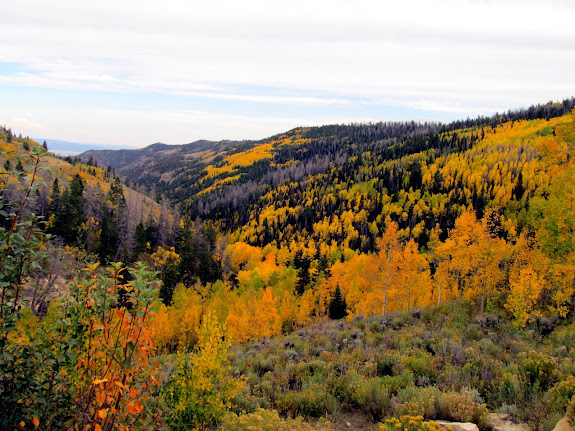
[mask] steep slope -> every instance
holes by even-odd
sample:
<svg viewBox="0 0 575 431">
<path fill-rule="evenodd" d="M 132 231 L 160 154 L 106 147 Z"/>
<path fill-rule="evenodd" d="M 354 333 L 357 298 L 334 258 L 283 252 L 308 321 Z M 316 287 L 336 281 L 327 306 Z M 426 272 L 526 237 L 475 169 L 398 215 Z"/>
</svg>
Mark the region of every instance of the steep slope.
<svg viewBox="0 0 575 431">
<path fill-rule="evenodd" d="M 346 211 L 354 230 L 361 233 L 357 238 L 330 238 L 355 250 L 373 251 L 375 237 L 381 230 L 386 216 L 390 216 L 415 235 L 421 245 L 425 244 L 432 228 L 438 223 L 444 236 L 463 207 L 473 208 L 481 215 L 488 202 L 497 197 L 497 206 L 520 227 L 523 223 L 519 216 L 521 209 L 508 208 L 509 201 L 521 201 L 523 192 L 523 164 L 536 153 L 524 153 L 532 142 L 530 134 L 553 134 L 558 121 L 552 120 L 550 126 L 541 125 L 523 134 L 508 131 L 515 122 L 554 119 L 571 112 L 575 104 L 575 98 L 559 103 L 550 103 L 486 118 L 454 122 L 450 124 L 389 123 L 338 125 L 297 129 L 257 142 L 216 142 L 201 141 L 183 146 L 154 145 L 144 149 L 83 153 L 82 160 L 94 159 L 101 165 L 111 163 L 123 177 L 164 194 L 191 216 L 214 221 L 220 230 L 231 232 L 241 229 L 245 232 L 241 238 L 259 246 L 274 241 L 278 244 L 291 241 L 290 234 L 281 238 L 265 226 L 274 223 L 274 230 L 286 231 L 287 223 L 300 233 L 304 228 L 309 235 L 319 223 L 337 225 Z M 516 139 L 528 140 L 527 147 L 499 148 L 493 135 L 504 136 L 509 133 Z M 495 165 L 481 161 L 494 149 L 507 161 Z M 510 174 L 502 167 L 518 157 L 522 160 L 512 170 L 510 178 L 500 179 Z M 245 234 L 246 227 L 256 225 L 259 231 Z M 498 171 L 497 178 L 485 174 L 485 169 Z M 280 219 L 271 215 L 278 212 L 284 214 Z M 468 182 L 471 173 L 474 184 Z"/>
<path fill-rule="evenodd" d="M 105 169 L 80 163 L 70 163 L 47 152 L 41 160 L 39 175 L 44 180 L 44 185 L 41 189 L 48 189 L 56 178 L 62 187 L 66 186 L 75 175 L 79 175 L 87 185 L 101 189 L 103 193 L 107 193 L 114 179 Z M 0 163 L 3 167 L 3 173 L 7 171 L 8 164 L 11 170 L 15 169 L 19 161 L 24 167 L 31 164 L 30 148 L 34 147 L 41 148 L 40 144 L 28 138 L 17 137 L 13 136 L 11 131 L 0 129 Z M 124 190 L 127 200 L 139 202 L 140 210 L 147 219 L 148 215 L 157 218 L 160 212 L 160 206 L 153 199 L 127 186 Z"/>
<path fill-rule="evenodd" d="M 187 274 L 184 264 L 171 266 L 185 283 L 174 291 L 173 315 L 169 310 L 164 319 L 175 324 L 183 318 L 178 309 L 191 310 L 189 327 L 196 327 L 206 303 L 218 312 L 219 321 L 227 321 L 231 338 L 238 342 L 276 334 L 321 318 L 347 314 L 348 318 L 428 306 L 459 298 L 469 299 L 481 313 L 496 303 L 504 304 L 519 325 L 525 325 L 534 313 L 564 317 L 572 311 L 575 240 L 574 185 L 575 116 L 572 101 L 487 119 L 472 120 L 447 126 L 406 124 L 333 126 L 317 129 L 298 129 L 223 159 L 219 165 L 207 165 L 188 198 L 180 201 L 189 220 L 203 217 L 203 229 L 214 245 L 214 255 L 204 265 L 217 268 L 218 278 L 200 288 Z M 174 260 L 185 262 L 201 248 L 184 239 L 176 244 Z M 165 332 L 165 343 L 187 339 L 174 330 Z M 230 182 L 203 187 L 202 183 L 213 177 Z M 337 296 L 340 310 L 331 309 Z"/>
<path fill-rule="evenodd" d="M 488 118 L 460 121 L 448 125 L 408 123 L 382 123 L 362 125 L 341 125 L 293 130 L 266 140 L 232 147 L 217 155 L 208 153 L 187 168 L 181 166 L 168 174 L 156 167 L 172 165 L 172 159 L 165 156 L 142 169 L 147 177 L 138 181 L 150 185 L 150 178 L 155 181 L 156 190 L 164 193 L 188 215 L 212 221 L 220 231 L 234 233 L 234 238 L 259 246 L 270 244 L 285 246 L 291 243 L 335 243 L 338 248 L 367 252 L 375 250 L 375 240 L 383 231 L 387 219 L 397 222 L 404 235 L 413 237 L 424 247 L 431 235 L 439 235 L 443 240 L 463 209 L 474 209 L 480 218 L 487 207 L 497 208 L 502 217 L 503 230 L 515 234 L 525 227 L 530 199 L 544 192 L 554 166 L 563 164 L 568 158 L 574 98 L 561 103 L 541 105 Z"/>
<path fill-rule="evenodd" d="M 375 430 L 373 422 L 382 421 L 384 417 L 424 416 L 426 420 L 440 420 L 471 421 L 485 427 L 487 409 L 492 412 L 507 408 L 516 422 L 527 422 L 532 429 L 552 429 L 562 416 L 561 407 L 572 393 L 573 375 L 569 367 L 575 354 L 572 348 L 567 354 L 562 343 L 572 346 L 570 333 L 575 327 L 572 320 L 562 323 L 541 321 L 529 329 L 513 327 L 502 314 L 475 315 L 464 301 L 401 315 L 360 317 L 350 321 L 324 321 L 283 336 L 246 343 L 232 348 L 233 370 L 249 377 L 241 402 L 243 408 L 270 407 L 290 416 L 326 417 L 335 429 Z"/>
<path fill-rule="evenodd" d="M 90 252 L 98 252 L 102 258 L 126 259 L 116 249 L 122 242 L 125 249 L 124 255 L 128 256 L 132 254 L 134 233 L 138 224 L 142 224 L 148 220 L 158 220 L 162 213 L 167 214 L 166 209 L 149 197 L 131 188 L 123 186 L 109 171 L 95 166 L 86 165 L 75 160 L 71 163 L 44 151 L 42 146 L 30 139 L 14 136 L 10 129 L 0 129 L 0 183 L 3 190 L 3 204 L 6 209 L 15 209 L 23 198 L 22 193 L 26 190 L 32 172 L 36 169 L 36 187 L 27 207 L 29 211 L 47 222 L 45 229 L 61 238 L 69 245 L 78 245 Z"/>
<path fill-rule="evenodd" d="M 141 149 L 125 150 L 94 150 L 85 152 L 78 156 L 82 161 L 106 167 L 110 166 L 120 175 L 136 183 L 145 185 L 149 187 L 159 182 L 166 183 L 171 183 L 174 177 L 184 171 L 193 171 L 215 159 L 219 160 L 238 148 L 244 148 L 250 146 L 252 142 L 244 141 L 225 141 L 217 142 L 202 140 L 193 143 L 182 145 L 169 145 L 157 143 Z"/>
</svg>

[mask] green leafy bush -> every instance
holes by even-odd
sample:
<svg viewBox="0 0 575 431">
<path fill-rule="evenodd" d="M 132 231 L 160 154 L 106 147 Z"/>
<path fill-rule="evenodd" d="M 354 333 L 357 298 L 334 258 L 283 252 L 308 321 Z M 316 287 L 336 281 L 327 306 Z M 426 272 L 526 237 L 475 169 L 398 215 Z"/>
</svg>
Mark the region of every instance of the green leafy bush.
<svg viewBox="0 0 575 431">
<path fill-rule="evenodd" d="M 438 373 L 436 369 L 434 368 L 434 364 L 432 356 L 422 351 L 416 351 L 414 355 L 405 357 L 402 357 L 402 362 L 405 369 L 410 371 L 414 374 L 415 378 L 422 377 L 427 377 L 431 383 L 435 381 Z"/>
<path fill-rule="evenodd" d="M 500 405 L 513 405 L 522 400 L 523 395 L 521 383 L 517 374 L 509 371 L 510 370 L 504 370 L 495 390 L 494 389 L 492 399 L 493 397 L 494 402 Z"/>
</svg>

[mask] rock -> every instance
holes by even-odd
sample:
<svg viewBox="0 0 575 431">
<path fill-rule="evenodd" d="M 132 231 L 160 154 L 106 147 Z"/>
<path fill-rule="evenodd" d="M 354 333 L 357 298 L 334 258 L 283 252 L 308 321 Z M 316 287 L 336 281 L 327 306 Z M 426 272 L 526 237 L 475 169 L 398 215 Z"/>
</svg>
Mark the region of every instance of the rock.
<svg viewBox="0 0 575 431">
<path fill-rule="evenodd" d="M 563 419 L 559 421 L 553 431 L 573 431 L 575 428 L 571 423 L 567 417 L 564 417 Z"/>
<path fill-rule="evenodd" d="M 479 429 L 477 425 L 476 424 L 467 422 L 467 423 L 460 422 L 438 421 L 434 421 L 440 425 L 440 426 L 445 427 L 451 427 L 452 431 L 479 431 Z"/>
<path fill-rule="evenodd" d="M 499 413 L 491 413 L 486 417 L 485 423 L 493 429 L 493 431 L 530 431 L 530 428 L 525 424 L 517 424 L 513 422 L 511 417 L 509 414 Z"/>
</svg>

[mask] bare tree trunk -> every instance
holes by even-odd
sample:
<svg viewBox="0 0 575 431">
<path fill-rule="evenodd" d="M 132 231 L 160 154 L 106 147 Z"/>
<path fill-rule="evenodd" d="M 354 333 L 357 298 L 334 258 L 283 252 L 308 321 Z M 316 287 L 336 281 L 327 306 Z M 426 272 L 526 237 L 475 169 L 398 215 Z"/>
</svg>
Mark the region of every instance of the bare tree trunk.
<svg viewBox="0 0 575 431">
<path fill-rule="evenodd" d="M 437 305 L 439 305 L 441 301 L 441 295 L 442 291 L 441 290 L 441 286 L 442 282 L 440 281 L 439 281 L 438 288 L 438 296 Z"/>
</svg>

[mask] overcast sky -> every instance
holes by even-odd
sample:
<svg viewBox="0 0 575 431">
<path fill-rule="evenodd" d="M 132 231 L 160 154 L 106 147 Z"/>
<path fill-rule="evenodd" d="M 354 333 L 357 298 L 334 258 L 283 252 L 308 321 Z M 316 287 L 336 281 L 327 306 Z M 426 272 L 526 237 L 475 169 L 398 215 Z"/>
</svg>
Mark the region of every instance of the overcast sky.
<svg viewBox="0 0 575 431">
<path fill-rule="evenodd" d="M 575 0 L 518 1 L 504 0 L 447 1 L 324 0 L 255 1 L 133 0 L 19 0 L 2 3 L 0 31 L 0 123 L 26 136 L 138 148 L 157 142 L 181 144 L 200 139 L 259 139 L 303 125 L 389 120 L 450 120 L 475 116 L 575 96 Z"/>
</svg>

